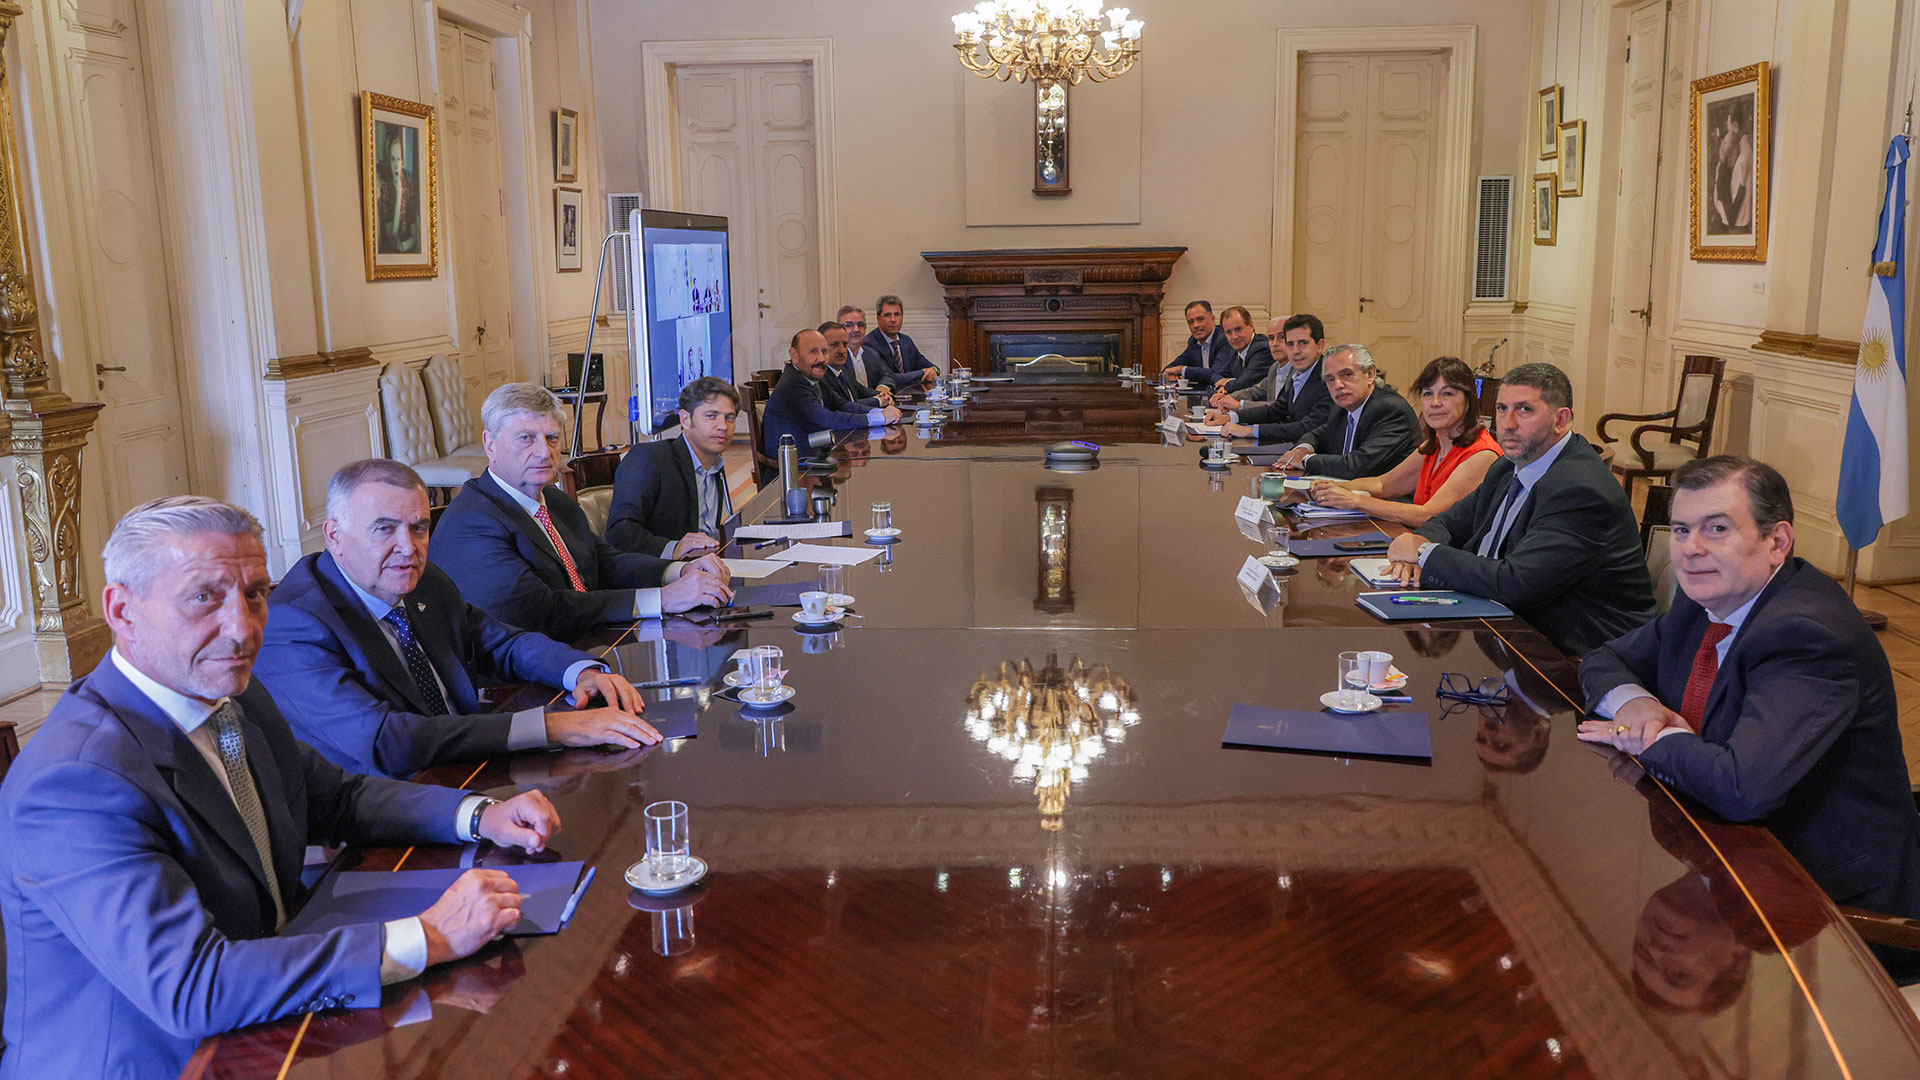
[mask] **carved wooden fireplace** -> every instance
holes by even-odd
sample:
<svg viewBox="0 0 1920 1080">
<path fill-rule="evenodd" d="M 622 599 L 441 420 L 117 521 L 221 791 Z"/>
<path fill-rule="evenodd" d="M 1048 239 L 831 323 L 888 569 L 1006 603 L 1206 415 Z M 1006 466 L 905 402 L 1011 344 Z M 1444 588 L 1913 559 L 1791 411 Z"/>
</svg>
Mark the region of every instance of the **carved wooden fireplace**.
<svg viewBox="0 0 1920 1080">
<path fill-rule="evenodd" d="M 1150 375 L 1158 374 L 1161 307 L 1165 282 L 1185 247 L 1014 249 L 921 253 L 945 291 L 952 359 L 979 374 L 1022 372 L 1053 375 L 1108 373 L 1138 363 Z"/>
</svg>

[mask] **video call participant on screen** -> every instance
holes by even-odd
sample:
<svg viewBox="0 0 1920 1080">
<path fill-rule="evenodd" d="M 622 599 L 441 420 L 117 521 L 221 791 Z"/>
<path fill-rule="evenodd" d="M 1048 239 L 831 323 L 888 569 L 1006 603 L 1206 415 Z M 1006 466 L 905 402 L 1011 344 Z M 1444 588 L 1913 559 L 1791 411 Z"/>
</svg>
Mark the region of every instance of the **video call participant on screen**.
<svg viewBox="0 0 1920 1080">
<path fill-rule="evenodd" d="M 1190 302 L 1184 309 L 1184 316 L 1190 331 L 1190 338 L 1182 352 L 1162 373 L 1162 381 L 1173 382 L 1184 378 L 1198 386 L 1209 386 L 1218 380 L 1212 371 L 1216 367 L 1226 367 L 1234 354 L 1217 322 L 1210 301 L 1199 299 Z"/>
<path fill-rule="evenodd" d="M 831 409 L 844 410 L 851 406 L 861 409 L 884 408 L 894 403 L 891 391 L 883 385 L 875 391 L 858 382 L 857 373 L 862 365 L 850 362 L 851 354 L 847 331 L 841 323 L 827 321 L 816 327 L 826 340 L 829 350 L 827 371 L 821 382 L 823 399 Z"/>
<path fill-rule="evenodd" d="M 1898 703 L 1886 654 L 1845 590 L 1794 554 L 1793 506 L 1787 484 L 1774 468 L 1749 458 L 1725 455 L 1687 462 L 1672 475 L 1672 562 L 1682 594 L 1668 612 L 1590 652 L 1580 667 L 1582 691 L 1598 719 L 1580 723 L 1577 737 L 1632 753 L 1651 775 L 1730 821 L 1761 823 L 1771 830 L 1837 904 L 1911 918 L 1920 917 L 1920 828 L 1901 745 Z M 1920 980 L 1920 953 L 1884 954 L 1906 981 Z"/>
<path fill-rule="evenodd" d="M 1649 621 L 1657 610 L 1636 523 L 1622 487 L 1589 443 L 1573 431 L 1572 387 L 1564 372 L 1547 363 L 1528 363 L 1512 369 L 1502 383 L 1496 413 L 1496 434 L 1505 456 L 1495 461 L 1474 493 L 1391 544 L 1388 555 L 1401 582 L 1423 588 L 1457 590 L 1496 600 L 1536 627 L 1564 652 L 1578 656 Z"/>
<path fill-rule="evenodd" d="M 724 525 L 732 514 L 723 453 L 731 441 L 740 406 L 738 390 L 720 378 L 708 376 L 689 382 L 681 391 L 678 414 L 680 437 L 636 444 L 623 457 L 615 473 L 607 529 L 607 541 L 620 550 L 676 559 L 694 558 L 722 547 Z"/>
<path fill-rule="evenodd" d="M 790 435 L 805 454 L 809 436 L 818 431 L 863 429 L 897 423 L 901 415 L 898 407 L 864 408 L 852 405 L 838 411 L 826 405 L 821 383 L 826 377 L 829 352 L 825 336 L 816 330 L 803 329 L 790 340 L 788 367 L 784 370 L 768 400 L 762 424 L 765 454 L 777 459 L 780 436 Z"/>
<path fill-rule="evenodd" d="M 917 348 L 912 339 L 901 332 L 905 309 L 898 296 L 888 294 L 880 297 L 876 303 L 877 332 L 864 337 L 862 345 L 862 357 L 868 386 L 875 387 L 885 386 L 894 391 L 917 386 L 931 386 L 939 371 Z"/>
<path fill-rule="evenodd" d="M 426 486 L 408 466 L 388 459 L 370 459 L 345 465 L 330 481 L 322 533 L 326 548 L 299 560 L 274 590 L 256 673 L 281 706 L 296 735 L 338 765 L 356 772 L 405 778 L 439 762 L 478 760 L 518 750 L 609 745 L 630 748 L 659 741 L 658 733 L 637 716 L 642 707 L 639 692 L 594 657 L 499 621 L 466 602 L 447 575 L 428 564 L 429 503 Z M 565 688 L 577 707 L 598 696 L 608 708 L 549 712 L 539 706 L 508 715 L 483 706 L 476 685 L 518 681 Z"/>
<path fill-rule="evenodd" d="M 1501 451 L 1497 439 L 1481 424 L 1474 375 L 1459 358 L 1440 357 L 1427 364 L 1413 384 L 1418 399 L 1421 441 L 1415 450 L 1384 474 L 1345 481 L 1316 480 L 1311 490 L 1312 501 L 1324 506 L 1362 510 L 1373 517 L 1417 527 L 1475 490 Z M 1402 501 L 1411 494 L 1413 502 Z"/>
<path fill-rule="evenodd" d="M 1279 459 L 1277 468 L 1302 469 L 1311 474 L 1347 479 L 1383 472 L 1414 451 L 1416 420 L 1412 407 L 1380 377 L 1370 351 L 1361 344 L 1342 344 L 1327 352 L 1322 362 L 1322 378 L 1333 406 L 1322 426 L 1301 433 L 1295 446 Z"/>
<path fill-rule="evenodd" d="M 434 529 L 434 564 L 444 570 L 468 600 L 499 620 L 569 643 L 594 626 L 726 603 L 732 598 L 725 563 L 710 553 L 688 564 L 619 550 L 595 535 L 577 502 L 555 485 L 560 467 L 562 433 L 560 406 L 550 391 L 528 383 L 507 383 L 493 391 L 482 405 L 482 446 L 490 463 L 487 471 L 462 487 Z"/>
<path fill-rule="evenodd" d="M 1321 373 L 1325 334 L 1318 317 L 1308 314 L 1296 314 L 1279 321 L 1279 340 L 1286 364 L 1274 363 L 1263 381 L 1235 396 L 1216 392 L 1205 423 L 1224 425 L 1224 433 L 1232 437 L 1254 437 L 1264 443 L 1290 443 L 1326 423 L 1335 406 Z"/>
<path fill-rule="evenodd" d="M 251 674 L 268 616 L 269 575 L 258 523 L 245 510 L 199 496 L 174 496 L 138 506 L 117 524 L 104 549 L 102 611 L 116 644 L 93 671 L 70 685 L 0 786 L 0 899 L 10 979 L 0 1071 L 5 1080 L 81 1077 L 176 1077 L 199 1040 L 259 1022 L 315 1010 L 377 1007 L 382 988 L 476 951 L 520 920 L 520 899 L 511 878 L 496 870 L 469 869 L 418 915 L 294 936 L 276 936 L 303 895 L 300 874 L 306 845 L 448 843 L 482 839 L 539 852 L 561 824 L 553 805 L 536 791 L 499 803 L 463 790 L 346 774 L 294 737 L 273 698 Z"/>
</svg>

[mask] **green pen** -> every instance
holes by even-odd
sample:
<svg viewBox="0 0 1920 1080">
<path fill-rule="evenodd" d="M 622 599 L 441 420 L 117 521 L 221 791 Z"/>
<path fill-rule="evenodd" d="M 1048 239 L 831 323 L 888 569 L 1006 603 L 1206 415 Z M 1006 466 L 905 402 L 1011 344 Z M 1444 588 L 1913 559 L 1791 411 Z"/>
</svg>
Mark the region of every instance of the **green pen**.
<svg viewBox="0 0 1920 1080">
<path fill-rule="evenodd" d="M 1419 596 L 1396 596 L 1391 598 L 1390 602 L 1396 604 L 1420 604 L 1440 606 L 1456 605 L 1461 602 L 1458 598 Z"/>
</svg>

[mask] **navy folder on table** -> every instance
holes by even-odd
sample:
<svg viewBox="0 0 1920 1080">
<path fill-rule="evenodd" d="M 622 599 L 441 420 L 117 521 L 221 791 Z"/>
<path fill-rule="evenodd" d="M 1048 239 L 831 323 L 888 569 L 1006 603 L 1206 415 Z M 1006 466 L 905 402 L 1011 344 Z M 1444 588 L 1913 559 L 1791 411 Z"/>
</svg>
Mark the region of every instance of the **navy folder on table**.
<svg viewBox="0 0 1920 1080">
<path fill-rule="evenodd" d="M 401 919 L 419 915 L 435 902 L 467 868 L 393 871 L 347 871 L 331 873 L 322 879 L 301 909 L 282 930 L 282 934 L 321 933 L 344 926 Z M 508 936 L 550 934 L 560 930 L 562 914 L 584 868 L 581 861 L 494 866 L 513 877 L 523 897 L 520 922 L 506 932 Z"/>
<path fill-rule="evenodd" d="M 1385 621 L 1429 621 L 1439 619 L 1483 618 L 1512 618 L 1512 610 L 1495 601 L 1460 592 L 1440 590 L 1398 590 L 1394 591 L 1361 593 L 1356 596 L 1356 604 Z M 1421 603 L 1393 603 L 1394 597 L 1426 597 L 1456 599 L 1459 603 L 1444 605 Z"/>
<path fill-rule="evenodd" d="M 1381 712 L 1357 715 L 1273 708 L 1235 702 L 1223 736 L 1223 745 L 1262 749 L 1304 751 L 1330 754 L 1431 760 L 1432 754 L 1427 714 L 1421 713 Z"/>
<path fill-rule="evenodd" d="M 675 739 L 695 737 L 697 733 L 698 699 L 692 696 L 674 696 L 661 700 L 647 700 L 641 718 L 661 733 L 663 739 Z"/>
<path fill-rule="evenodd" d="M 1390 542 L 1383 532 L 1371 532 L 1356 535 L 1319 539 L 1292 539 L 1289 548 L 1290 553 L 1300 558 L 1325 557 L 1346 557 L 1384 554 Z M 1371 543 L 1371 547 L 1359 550 L 1337 550 L 1335 544 L 1352 544 Z"/>
<path fill-rule="evenodd" d="M 800 593 L 817 589 L 817 581 L 809 580 L 790 582 L 744 584 L 735 589 L 733 607 L 770 606 L 800 606 Z"/>
</svg>

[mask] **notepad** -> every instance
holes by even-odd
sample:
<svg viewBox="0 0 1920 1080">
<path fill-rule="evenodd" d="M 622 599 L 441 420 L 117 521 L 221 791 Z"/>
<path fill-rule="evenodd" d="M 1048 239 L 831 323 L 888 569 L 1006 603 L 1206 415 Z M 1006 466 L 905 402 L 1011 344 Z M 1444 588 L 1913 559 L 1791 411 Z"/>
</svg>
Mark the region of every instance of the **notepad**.
<svg viewBox="0 0 1920 1080">
<path fill-rule="evenodd" d="M 341 871 L 324 877 L 299 912 L 283 927 L 282 935 L 321 933 L 345 926 L 383 922 L 416 916 L 428 909 L 466 870 L 458 868 L 396 871 Z M 559 931 L 563 912 L 585 866 L 581 861 L 495 866 L 513 878 L 523 896 L 520 922 L 505 932 L 510 936 L 550 934 Z"/>
<path fill-rule="evenodd" d="M 813 539 L 852 536 L 851 521 L 829 522 L 807 522 L 788 524 L 764 524 L 744 526 L 737 528 L 731 537 L 736 540 L 787 539 Z"/>
<path fill-rule="evenodd" d="M 803 543 L 793 545 L 781 553 L 782 557 L 790 561 L 823 564 L 855 565 L 876 557 L 881 550 L 876 547 L 857 547 L 820 545 Z"/>
<path fill-rule="evenodd" d="M 1432 753 L 1427 714 L 1391 711 L 1352 715 L 1320 711 L 1288 710 L 1235 702 L 1222 737 L 1222 745 L 1230 747 L 1431 761 Z"/>
<path fill-rule="evenodd" d="M 747 580 L 755 580 L 769 576 L 788 567 L 790 563 L 786 560 L 723 558 L 723 562 L 726 566 L 732 578 Z"/>
</svg>

